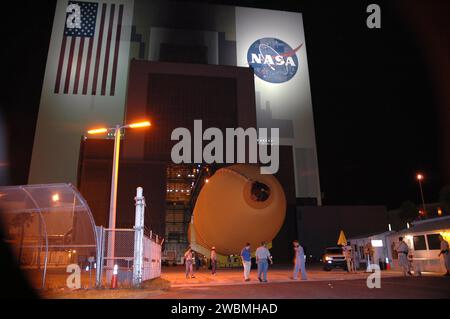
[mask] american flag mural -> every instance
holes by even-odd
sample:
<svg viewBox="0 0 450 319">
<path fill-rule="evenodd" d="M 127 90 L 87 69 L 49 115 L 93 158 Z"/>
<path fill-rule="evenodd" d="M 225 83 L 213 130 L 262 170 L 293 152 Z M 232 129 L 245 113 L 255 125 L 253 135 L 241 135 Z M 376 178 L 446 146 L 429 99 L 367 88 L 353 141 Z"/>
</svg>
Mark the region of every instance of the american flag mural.
<svg viewBox="0 0 450 319">
<path fill-rule="evenodd" d="M 121 38 L 124 4 L 87 2 L 81 1 L 69 1 L 66 10 L 66 16 L 60 49 L 54 88 L 54 94 L 61 94 L 104 95 L 115 96 L 116 82 L 119 52 Z"/>
<path fill-rule="evenodd" d="M 122 123 L 125 112 L 128 72 L 132 47 L 130 39 L 133 26 L 135 0 L 57 0 L 55 10 L 42 89 L 28 183 L 66 182 L 77 183 L 77 178 L 80 138 L 87 130 L 98 125 Z"/>
</svg>

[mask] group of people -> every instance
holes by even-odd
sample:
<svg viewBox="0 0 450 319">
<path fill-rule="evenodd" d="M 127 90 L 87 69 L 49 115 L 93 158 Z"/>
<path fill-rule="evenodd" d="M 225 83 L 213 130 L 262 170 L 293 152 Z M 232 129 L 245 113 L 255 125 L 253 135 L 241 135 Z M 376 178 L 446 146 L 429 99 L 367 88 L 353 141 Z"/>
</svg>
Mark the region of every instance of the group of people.
<svg viewBox="0 0 450 319">
<path fill-rule="evenodd" d="M 255 253 L 257 268 L 258 280 L 261 282 L 267 282 L 267 277 L 269 266 L 269 264 L 273 264 L 273 259 L 265 241 L 260 244 Z M 298 240 L 293 240 L 294 260 L 294 266 L 292 279 L 297 280 L 300 272 L 302 280 L 307 280 L 307 276 L 305 266 L 305 261 L 306 259 L 303 247 L 299 244 Z M 243 268 L 244 281 L 250 281 L 251 263 L 252 262 L 251 247 L 250 243 L 246 243 L 245 247 L 241 251 L 240 255 Z M 186 270 L 185 274 L 187 278 L 195 278 L 193 264 L 194 264 L 195 256 L 194 252 L 190 246 L 188 248 L 184 255 L 185 264 Z M 214 245 L 211 249 L 210 262 L 211 260 L 211 274 L 215 277 L 217 266 L 217 254 Z"/>
<path fill-rule="evenodd" d="M 262 242 L 260 246 L 256 249 L 255 255 L 256 259 L 258 279 L 261 282 L 267 282 L 267 276 L 269 264 L 273 264 L 273 259 L 270 252 L 267 247 L 266 243 Z M 399 243 L 395 249 L 398 255 L 399 265 L 405 276 L 412 275 L 413 265 L 409 247 L 402 237 L 399 237 Z M 300 272 L 302 280 L 307 280 L 307 276 L 305 266 L 305 253 L 303 247 L 299 244 L 298 240 L 293 240 L 294 260 L 294 266 L 292 279 L 297 280 Z M 244 281 L 250 281 L 251 263 L 252 261 L 251 246 L 248 242 L 241 251 L 240 255 L 243 268 Z M 440 242 L 440 250 L 439 257 L 443 256 L 446 269 L 445 276 L 450 276 L 450 257 L 449 244 L 440 234 L 439 238 Z M 186 278 L 195 278 L 194 271 L 194 267 L 195 255 L 190 246 L 184 255 L 186 270 Z M 350 273 L 355 269 L 351 252 L 351 248 L 344 246 L 343 251 L 347 265 L 347 269 Z M 217 266 L 217 254 L 214 246 L 212 247 L 210 256 L 211 264 L 211 274 L 215 277 Z"/>
<path fill-rule="evenodd" d="M 261 282 L 267 282 L 267 275 L 269 268 L 269 264 L 273 264 L 272 256 L 265 242 L 262 242 L 260 246 L 256 249 L 255 255 L 258 268 L 258 280 Z M 403 270 L 403 274 L 412 276 L 412 272 L 414 267 L 411 251 L 406 242 L 400 236 L 399 242 L 395 249 L 397 253 L 399 266 Z M 293 240 L 294 260 L 294 266 L 292 279 L 297 280 L 300 273 L 302 280 L 307 280 L 305 265 L 306 258 L 304 249 L 297 240 Z M 241 260 L 244 271 L 244 281 L 250 281 L 250 274 L 252 263 L 251 245 L 248 242 L 241 251 Z M 440 248 L 439 257 L 443 256 L 446 269 L 444 276 L 450 276 L 450 258 L 449 243 L 440 234 L 439 239 L 441 243 Z M 184 255 L 186 270 L 186 278 L 195 278 L 194 271 L 195 254 L 190 246 Z M 355 268 L 351 254 L 351 248 L 344 245 L 342 249 L 347 265 L 347 270 L 351 273 Z M 211 274 L 215 277 L 217 266 L 217 255 L 215 247 L 211 247 Z M 420 270 L 415 271 L 420 273 Z"/>
<path fill-rule="evenodd" d="M 260 246 L 256 250 L 255 255 L 257 267 L 258 280 L 261 282 L 267 282 L 267 275 L 269 267 L 269 263 L 273 265 L 273 259 L 267 247 L 266 242 L 263 241 Z M 300 272 L 302 280 L 307 280 L 307 276 L 305 266 L 305 259 L 306 259 L 303 247 L 299 243 L 297 240 L 293 241 L 294 259 L 294 264 L 293 275 L 292 279 L 297 280 Z M 251 246 L 248 242 L 245 247 L 241 251 L 241 259 L 244 271 L 244 281 L 250 281 L 251 261 Z"/>
<path fill-rule="evenodd" d="M 403 272 L 404 276 L 408 275 L 412 276 L 412 271 L 414 266 L 413 261 L 412 255 L 410 253 L 410 249 L 407 243 L 403 239 L 403 237 L 399 237 L 399 242 L 395 250 L 397 251 L 398 257 L 399 265 Z M 443 256 L 446 269 L 444 276 L 450 276 L 450 260 L 449 243 L 444 239 L 442 235 L 439 235 L 440 245 L 440 251 L 438 257 Z M 420 273 L 420 270 L 416 270 L 416 271 Z"/>
</svg>

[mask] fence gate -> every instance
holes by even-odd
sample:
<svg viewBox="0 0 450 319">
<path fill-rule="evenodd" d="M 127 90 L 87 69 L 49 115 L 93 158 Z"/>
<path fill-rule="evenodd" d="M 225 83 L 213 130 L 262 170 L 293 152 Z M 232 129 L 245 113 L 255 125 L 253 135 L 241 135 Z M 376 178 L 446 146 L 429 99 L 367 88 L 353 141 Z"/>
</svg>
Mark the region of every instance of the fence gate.
<svg viewBox="0 0 450 319">
<path fill-rule="evenodd" d="M 97 283 L 101 286 L 107 286 L 110 284 L 115 264 L 118 269 L 118 283 L 124 287 L 129 287 L 138 285 L 144 281 L 159 277 L 161 274 L 161 246 L 162 242 L 158 236 L 151 236 L 144 235 L 142 238 L 142 244 L 143 248 L 142 255 L 142 261 L 140 269 L 135 269 L 135 265 L 139 265 L 139 263 L 135 262 L 135 258 L 140 256 L 135 256 L 135 235 L 137 230 L 133 229 L 109 229 L 101 228 L 99 232 L 100 236 L 99 263 L 101 267 L 98 272 Z M 133 280 L 133 272 L 141 274 L 138 281 Z M 115 247 L 112 251 L 110 247 Z"/>
<path fill-rule="evenodd" d="M 155 278 L 160 277 L 161 273 L 161 251 L 162 241 L 159 240 L 158 235 L 153 238 L 150 234 L 150 237 L 144 236 L 144 240 L 143 269 L 143 281 Z"/>
<path fill-rule="evenodd" d="M 99 248 L 97 253 L 100 267 L 97 273 L 97 284 L 100 286 L 108 286 L 111 282 L 112 277 L 115 265 L 117 269 L 117 280 L 119 285 L 123 287 L 138 286 L 144 281 L 159 277 L 161 273 L 161 249 L 163 240 L 156 235 L 144 233 L 144 213 L 145 201 L 142 195 L 142 188 L 138 187 L 136 200 L 136 223 L 134 229 L 108 229 L 101 227 L 98 228 Z"/>
</svg>

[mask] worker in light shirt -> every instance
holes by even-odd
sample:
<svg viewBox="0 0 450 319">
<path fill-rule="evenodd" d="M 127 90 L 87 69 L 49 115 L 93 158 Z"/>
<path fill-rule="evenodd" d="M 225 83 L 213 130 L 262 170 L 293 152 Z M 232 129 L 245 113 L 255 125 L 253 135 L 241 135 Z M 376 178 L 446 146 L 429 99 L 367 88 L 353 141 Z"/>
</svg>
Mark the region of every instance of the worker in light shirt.
<svg viewBox="0 0 450 319">
<path fill-rule="evenodd" d="M 267 274 L 269 266 L 269 261 L 272 265 L 273 264 L 272 257 L 269 250 L 267 249 L 266 244 L 265 242 L 262 242 L 260 247 L 258 247 L 255 254 L 256 254 L 256 260 L 258 268 L 258 278 L 260 282 L 267 282 Z"/>
<path fill-rule="evenodd" d="M 449 243 L 444 239 L 442 235 L 439 235 L 440 245 L 440 252 L 438 256 L 440 257 L 441 255 L 443 256 L 446 269 L 447 270 L 444 276 L 450 276 L 450 260 Z"/>
<path fill-rule="evenodd" d="M 190 246 L 188 248 L 184 255 L 185 265 L 186 268 L 185 273 L 187 279 L 191 278 L 195 278 L 193 267 L 193 264 L 195 260 L 194 253 Z"/>
<path fill-rule="evenodd" d="M 352 256 L 352 251 L 351 246 L 347 246 L 349 245 L 342 247 L 343 252 L 347 266 L 347 272 L 349 272 L 349 273 L 354 271 L 354 266 Z"/>
<path fill-rule="evenodd" d="M 303 280 L 307 280 L 307 276 L 305 268 L 305 262 L 306 258 L 303 247 L 299 244 L 298 240 L 294 240 L 293 242 L 295 258 L 294 256 L 294 264 L 293 279 L 296 280 L 298 279 L 298 273 L 301 272 L 302 281 Z"/>
<path fill-rule="evenodd" d="M 398 254 L 399 265 L 400 267 L 403 271 L 404 276 L 408 275 L 406 274 L 412 275 L 411 270 L 410 272 L 410 267 L 408 259 L 409 249 L 408 245 L 403 241 L 403 237 L 399 237 L 399 243 L 397 246 L 396 250 Z"/>
</svg>

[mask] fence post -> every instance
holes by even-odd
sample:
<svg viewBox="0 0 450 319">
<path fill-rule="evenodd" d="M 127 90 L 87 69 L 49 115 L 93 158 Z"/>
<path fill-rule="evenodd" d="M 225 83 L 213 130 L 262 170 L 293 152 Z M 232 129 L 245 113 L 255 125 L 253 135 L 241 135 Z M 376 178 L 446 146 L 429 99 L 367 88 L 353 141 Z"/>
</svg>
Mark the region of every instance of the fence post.
<svg viewBox="0 0 450 319">
<path fill-rule="evenodd" d="M 100 287 L 102 283 L 103 267 L 103 258 L 104 250 L 103 252 L 104 242 L 104 227 L 102 226 L 96 226 L 97 244 L 97 248 L 96 269 L 96 287 Z"/>
<path fill-rule="evenodd" d="M 144 222 L 145 199 L 143 195 L 143 188 L 138 186 L 135 200 L 135 204 L 136 208 L 135 213 L 135 224 L 134 228 L 135 232 L 134 253 L 133 272 L 133 284 L 135 287 L 139 287 L 142 281 L 143 261 L 143 244 Z"/>
</svg>

